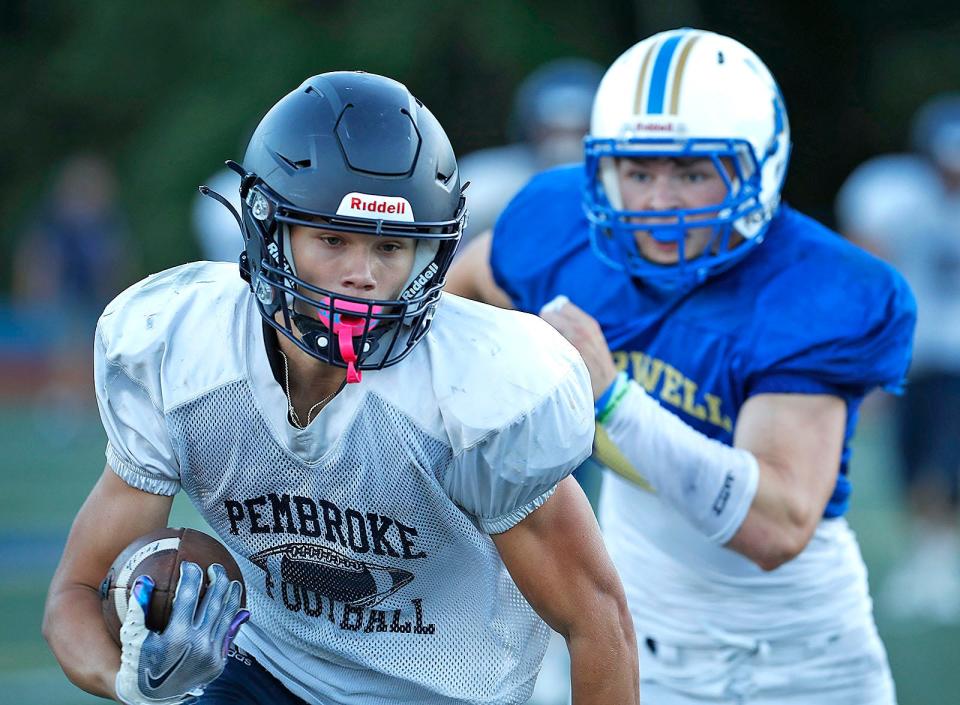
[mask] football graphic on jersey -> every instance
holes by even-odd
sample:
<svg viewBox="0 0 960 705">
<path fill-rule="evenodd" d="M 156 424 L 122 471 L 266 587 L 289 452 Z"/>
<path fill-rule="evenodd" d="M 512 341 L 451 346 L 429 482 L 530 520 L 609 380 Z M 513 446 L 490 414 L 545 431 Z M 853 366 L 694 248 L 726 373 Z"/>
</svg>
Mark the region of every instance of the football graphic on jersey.
<svg viewBox="0 0 960 705">
<path fill-rule="evenodd" d="M 279 559 L 280 577 L 282 581 L 313 591 L 330 600 L 356 607 L 370 607 L 378 604 L 413 580 L 414 575 L 408 571 L 390 567 L 385 567 L 354 559 L 323 546 L 297 543 L 280 545 L 257 553 L 250 557 L 251 562 L 267 572 L 268 585 L 271 580 L 271 564 L 276 565 L 274 557 Z"/>
<path fill-rule="evenodd" d="M 224 566 L 230 579 L 243 582 L 243 576 L 236 562 L 225 546 L 216 539 L 202 532 L 186 528 L 165 528 L 150 533 L 135 540 L 118 556 L 103 581 L 100 588 L 102 611 L 110 633 L 116 643 L 120 645 L 120 629 L 125 618 L 131 589 L 136 578 L 148 574 L 156 583 L 146 617 L 146 626 L 155 631 L 162 631 L 169 619 L 180 573 L 179 566 L 182 561 L 196 562 L 204 571 L 214 562 Z M 201 600 L 206 590 L 206 580 L 200 591 Z"/>
</svg>

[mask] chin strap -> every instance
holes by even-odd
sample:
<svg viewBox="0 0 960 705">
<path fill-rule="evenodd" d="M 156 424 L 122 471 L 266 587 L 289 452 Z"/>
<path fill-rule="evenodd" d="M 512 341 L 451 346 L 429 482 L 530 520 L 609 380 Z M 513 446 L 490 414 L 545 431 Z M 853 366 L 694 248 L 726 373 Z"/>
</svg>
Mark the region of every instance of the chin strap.
<svg viewBox="0 0 960 705">
<path fill-rule="evenodd" d="M 358 358 L 354 340 L 363 336 L 366 320 L 365 316 L 369 313 L 379 313 L 383 311 L 383 307 L 345 301 L 336 301 L 336 310 L 331 312 L 333 320 L 331 325 L 330 316 L 324 309 L 317 309 L 317 316 L 332 333 L 336 338 L 341 358 L 347 363 L 346 383 L 359 383 L 362 379 L 362 372 L 355 367 Z M 371 319 L 369 330 L 373 330 L 379 322 Z M 343 311 L 359 314 L 359 316 L 351 315 Z"/>
</svg>

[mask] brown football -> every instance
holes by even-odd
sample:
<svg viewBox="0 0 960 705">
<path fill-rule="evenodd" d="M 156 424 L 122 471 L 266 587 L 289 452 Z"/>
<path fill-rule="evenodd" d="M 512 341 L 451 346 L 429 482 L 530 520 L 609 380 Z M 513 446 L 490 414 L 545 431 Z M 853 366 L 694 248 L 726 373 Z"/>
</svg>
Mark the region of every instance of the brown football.
<svg viewBox="0 0 960 705">
<path fill-rule="evenodd" d="M 109 570 L 100 587 L 102 612 L 109 631 L 116 643 L 120 645 L 120 633 L 132 587 L 137 577 L 148 574 L 155 583 L 146 618 L 146 627 L 161 632 L 168 622 L 179 577 L 179 566 L 182 561 L 197 563 L 204 571 L 215 562 L 223 565 L 229 577 L 243 583 L 241 571 L 231 554 L 217 539 L 197 530 L 182 528 L 165 528 L 150 533 L 135 540 L 118 556 Z M 201 600 L 206 588 L 206 578 L 201 589 Z"/>
</svg>

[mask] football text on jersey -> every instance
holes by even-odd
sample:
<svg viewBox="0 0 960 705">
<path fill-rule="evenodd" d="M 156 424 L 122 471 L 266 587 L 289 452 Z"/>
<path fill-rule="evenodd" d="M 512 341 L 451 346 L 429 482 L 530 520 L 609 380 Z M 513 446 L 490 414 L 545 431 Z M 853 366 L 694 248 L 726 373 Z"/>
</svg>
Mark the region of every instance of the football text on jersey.
<svg viewBox="0 0 960 705">
<path fill-rule="evenodd" d="M 287 610 L 311 617 L 323 617 L 341 629 L 353 631 L 434 634 L 437 626 L 425 621 L 422 598 L 407 598 L 398 609 L 373 609 L 415 580 L 415 574 L 403 568 L 357 558 L 355 554 L 369 554 L 389 559 L 414 560 L 426 558 L 428 554 L 415 546 L 418 530 L 394 518 L 350 508 L 342 509 L 328 500 L 284 494 L 271 493 L 241 500 L 225 499 L 224 506 L 232 534 L 291 534 L 323 540 L 326 544 L 303 542 L 283 542 L 249 556 L 249 560 L 264 572 L 264 592 L 269 599 L 281 601 Z"/>
</svg>

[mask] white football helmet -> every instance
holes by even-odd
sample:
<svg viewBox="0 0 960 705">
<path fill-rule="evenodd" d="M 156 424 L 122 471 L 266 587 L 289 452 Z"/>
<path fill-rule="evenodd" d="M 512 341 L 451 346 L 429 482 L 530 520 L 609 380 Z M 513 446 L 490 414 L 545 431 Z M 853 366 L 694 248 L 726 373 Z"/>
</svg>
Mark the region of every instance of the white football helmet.
<svg viewBox="0 0 960 705">
<path fill-rule="evenodd" d="M 780 90 L 766 66 L 751 50 L 735 40 L 710 32 L 686 28 L 658 33 L 627 50 L 609 67 L 596 94 L 590 132 L 585 144 L 588 183 L 584 203 L 595 251 L 606 263 L 656 287 L 667 289 L 685 288 L 733 265 L 760 243 L 779 204 L 790 152 L 789 125 Z M 621 197 L 616 167 L 618 158 L 709 158 L 727 185 L 727 195 L 720 204 L 708 208 L 659 211 L 625 211 Z M 678 243 L 679 261 L 674 265 L 653 264 L 639 253 L 635 235 L 640 230 L 663 242 Z M 685 234 L 693 221 L 697 228 L 713 227 L 713 239 L 701 255 L 687 259 L 683 249 Z M 743 239 L 738 243 L 730 241 L 734 229 Z M 656 224 L 637 220 L 654 218 Z"/>
</svg>

